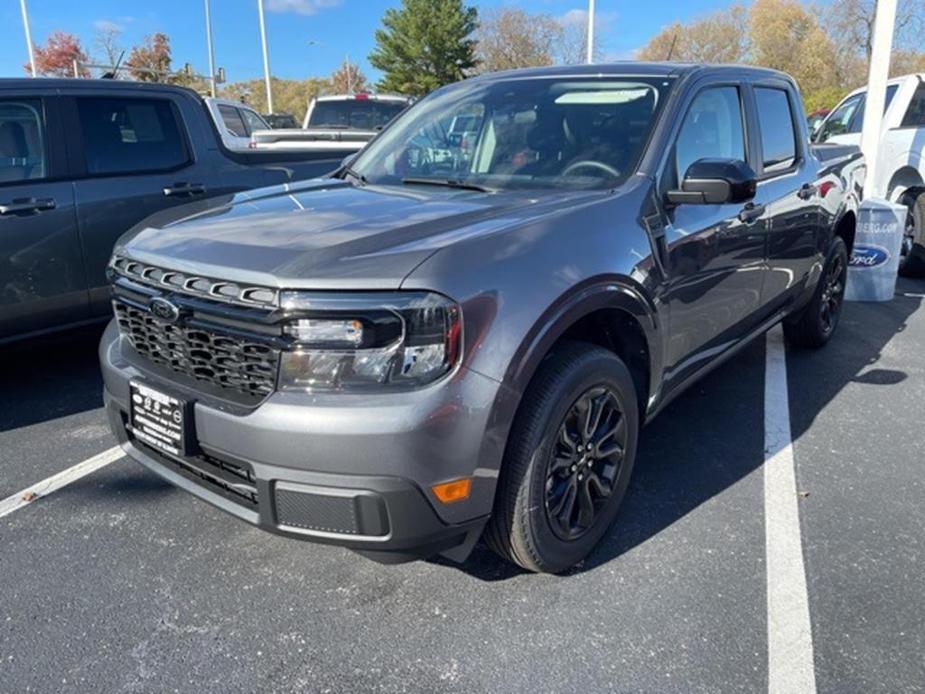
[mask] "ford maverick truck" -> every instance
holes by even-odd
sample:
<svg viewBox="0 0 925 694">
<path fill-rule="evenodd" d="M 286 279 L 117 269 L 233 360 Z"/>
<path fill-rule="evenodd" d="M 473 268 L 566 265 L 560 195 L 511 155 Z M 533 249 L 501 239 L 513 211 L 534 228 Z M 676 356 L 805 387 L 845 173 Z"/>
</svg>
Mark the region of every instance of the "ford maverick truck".
<svg viewBox="0 0 925 694">
<path fill-rule="evenodd" d="M 797 87 L 787 75 L 759 68 L 635 63 L 547 68 L 484 75 L 439 89 L 404 112 L 359 154 L 328 178 L 254 191 L 167 224 L 139 228 L 119 241 L 109 266 L 115 316 L 100 344 L 108 420 L 127 454 L 157 474 L 246 522 L 289 537 L 341 545 L 387 563 L 438 554 L 463 561 L 480 537 L 504 557 L 531 571 L 560 572 L 582 560 L 614 525 L 631 476 L 641 428 L 685 388 L 781 321 L 793 344 L 821 348 L 838 327 L 864 165 L 856 147 L 811 147 Z"/>
</svg>

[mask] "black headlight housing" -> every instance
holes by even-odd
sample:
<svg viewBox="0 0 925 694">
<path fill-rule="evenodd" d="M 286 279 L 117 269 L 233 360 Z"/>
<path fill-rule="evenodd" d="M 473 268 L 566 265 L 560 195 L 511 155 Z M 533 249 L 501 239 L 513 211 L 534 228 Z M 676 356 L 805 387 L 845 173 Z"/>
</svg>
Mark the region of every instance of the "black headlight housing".
<svg viewBox="0 0 925 694">
<path fill-rule="evenodd" d="M 278 386 L 281 391 L 354 392 L 419 388 L 438 380 L 453 369 L 461 357 L 462 334 L 461 309 L 455 302 L 439 294 L 428 292 L 337 294 L 292 291 L 280 293 L 280 306 L 290 316 L 283 327 L 284 336 L 289 342 L 289 349 L 282 352 Z"/>
</svg>

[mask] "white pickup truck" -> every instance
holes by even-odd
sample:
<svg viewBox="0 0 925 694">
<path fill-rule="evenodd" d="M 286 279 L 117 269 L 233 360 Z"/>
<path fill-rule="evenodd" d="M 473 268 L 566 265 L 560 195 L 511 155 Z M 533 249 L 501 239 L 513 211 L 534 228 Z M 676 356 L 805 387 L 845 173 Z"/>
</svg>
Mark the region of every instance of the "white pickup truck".
<svg viewBox="0 0 925 694">
<path fill-rule="evenodd" d="M 257 149 L 295 149 L 317 151 L 348 149 L 355 152 L 360 150 L 384 127 L 411 103 L 411 97 L 393 95 L 360 93 L 356 94 L 322 96 L 314 99 L 309 105 L 302 129 L 268 129 L 256 131 L 251 134 L 251 147 Z"/>
<path fill-rule="evenodd" d="M 906 237 L 903 246 L 900 273 L 906 276 L 925 277 L 925 73 L 896 77 L 887 83 L 886 108 L 882 126 L 881 142 L 874 191 L 875 195 L 906 205 L 909 209 Z M 851 93 L 836 106 L 819 127 L 814 136 L 816 142 L 859 145 L 865 107 L 866 87 Z"/>
</svg>

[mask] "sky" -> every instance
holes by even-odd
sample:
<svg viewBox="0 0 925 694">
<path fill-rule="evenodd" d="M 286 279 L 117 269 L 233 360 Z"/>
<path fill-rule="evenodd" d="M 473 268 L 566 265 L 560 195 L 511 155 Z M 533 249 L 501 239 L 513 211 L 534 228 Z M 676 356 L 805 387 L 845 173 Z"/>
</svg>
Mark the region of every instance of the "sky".
<svg viewBox="0 0 925 694">
<path fill-rule="evenodd" d="M 347 56 L 374 79 L 378 76 L 366 58 L 374 46 L 374 33 L 386 8 L 400 5 L 400 0 L 265 0 L 271 71 L 278 77 L 296 79 L 329 75 Z M 205 34 L 204 0 L 27 0 L 33 41 L 41 45 L 52 31 L 61 30 L 77 34 L 90 56 L 101 56 L 92 39 L 98 27 L 115 26 L 123 31 L 121 43 L 126 49 L 151 33 L 160 32 L 170 35 L 175 69 L 189 61 L 197 72 L 209 71 Z M 655 3 L 638 0 L 597 0 L 597 26 L 602 49 L 607 59 L 628 59 L 665 25 L 704 15 L 729 5 L 730 0 L 661 0 Z M 256 0 L 212 0 L 213 29 L 216 65 L 224 67 L 229 82 L 262 77 L 262 62 Z M 0 49 L 0 77 L 22 76 L 27 53 L 18 0 L 0 0 L 0 27 L 4 28 Z M 588 0 L 470 0 L 480 11 L 504 5 L 578 21 L 585 19 Z"/>
</svg>

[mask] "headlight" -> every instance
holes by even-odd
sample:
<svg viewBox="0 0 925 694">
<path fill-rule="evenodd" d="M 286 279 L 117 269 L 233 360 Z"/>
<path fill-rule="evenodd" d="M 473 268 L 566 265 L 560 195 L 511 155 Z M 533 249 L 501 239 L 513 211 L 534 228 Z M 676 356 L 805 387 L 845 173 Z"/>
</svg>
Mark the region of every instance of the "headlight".
<svg viewBox="0 0 925 694">
<path fill-rule="evenodd" d="M 450 371 L 459 360 L 461 341 L 461 313 L 458 304 L 438 294 L 423 292 L 340 294 L 285 292 L 281 295 L 281 307 L 293 316 L 283 327 L 284 336 L 290 341 L 290 349 L 282 352 L 279 379 L 280 390 L 323 391 L 355 391 L 418 387 L 431 383 Z"/>
</svg>

